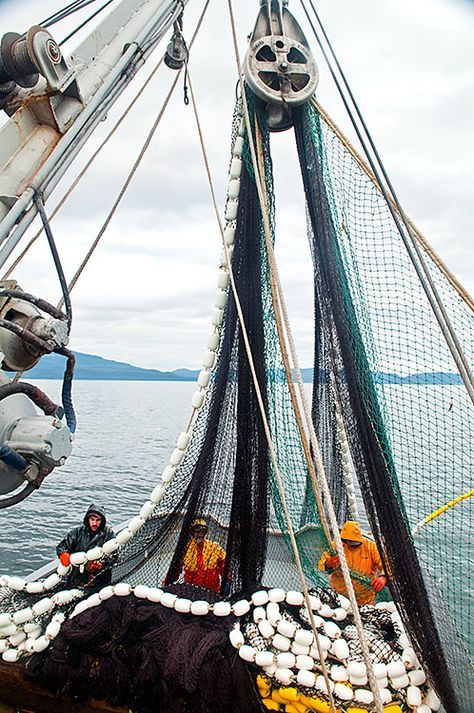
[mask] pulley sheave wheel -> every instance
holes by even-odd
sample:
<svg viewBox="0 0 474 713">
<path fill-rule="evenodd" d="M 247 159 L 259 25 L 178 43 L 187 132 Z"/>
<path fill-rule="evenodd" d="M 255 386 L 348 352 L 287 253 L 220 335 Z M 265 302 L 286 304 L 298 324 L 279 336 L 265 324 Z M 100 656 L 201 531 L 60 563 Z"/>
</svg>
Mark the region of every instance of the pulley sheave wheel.
<svg viewBox="0 0 474 713">
<path fill-rule="evenodd" d="M 285 103 L 291 106 L 303 104 L 314 94 L 319 78 L 318 69 L 310 51 L 307 47 L 295 39 L 282 35 L 273 35 L 260 38 L 251 44 L 246 55 L 244 67 L 245 78 L 251 88 L 261 99 L 274 104 Z"/>
<path fill-rule="evenodd" d="M 264 102 L 269 131 L 284 131 L 292 126 L 291 107 L 306 103 L 315 92 L 319 78 L 317 66 L 309 48 L 304 33 L 287 8 L 287 0 L 261 0 L 261 7 L 244 61 L 244 74 L 247 83 L 256 96 Z"/>
</svg>

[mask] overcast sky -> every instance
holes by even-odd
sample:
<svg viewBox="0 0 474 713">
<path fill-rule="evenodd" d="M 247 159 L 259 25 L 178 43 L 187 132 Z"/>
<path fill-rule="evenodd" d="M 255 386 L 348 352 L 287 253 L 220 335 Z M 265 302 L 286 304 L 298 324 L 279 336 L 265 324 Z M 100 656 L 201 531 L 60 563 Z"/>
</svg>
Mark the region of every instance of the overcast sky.
<svg viewBox="0 0 474 713">
<path fill-rule="evenodd" d="M 473 251 L 474 127 L 474 3 L 466 0 L 319 0 L 316 5 L 405 209 L 449 267 L 471 292 L 474 285 Z M 72 294 L 74 317 L 71 346 L 75 350 L 157 369 L 199 368 L 209 330 L 220 251 L 220 237 L 211 206 L 191 108 L 183 105 L 181 83 L 143 164 L 90 265 Z M 174 74 L 164 67 L 156 81 L 52 225 L 67 278 L 72 276 L 100 227 L 158 111 Z M 225 0 L 213 0 L 200 37 L 191 55 L 191 71 L 220 204 L 224 206 L 232 113 L 237 76 Z M 278 200 L 277 241 L 279 262 L 302 365 L 310 366 L 312 353 L 311 322 L 312 308 L 309 261 L 301 187 L 291 131 L 272 138 Z M 56 302 L 61 294 L 47 246 L 42 237 L 15 274 L 23 289 Z M 22 32 L 67 3 L 63 0 L 0 0 L 1 30 Z M 345 131 L 349 127 L 319 51 L 313 47 L 322 74 L 317 97 Z M 242 56 L 259 7 L 258 0 L 237 0 L 235 5 Z M 157 50 L 109 119 L 116 117 L 160 56 Z M 190 0 L 185 18 L 185 35 L 190 38 L 202 1 Z M 112 120 L 100 128 L 71 173 L 70 181 L 111 124 Z M 315 45 L 298 0 L 290 0 L 289 6 Z M 72 25 L 52 26 L 52 35 L 60 41 Z M 62 193 L 61 188 L 47 204 L 50 211 Z M 76 46 L 76 38 L 67 45 L 66 54 Z"/>
</svg>

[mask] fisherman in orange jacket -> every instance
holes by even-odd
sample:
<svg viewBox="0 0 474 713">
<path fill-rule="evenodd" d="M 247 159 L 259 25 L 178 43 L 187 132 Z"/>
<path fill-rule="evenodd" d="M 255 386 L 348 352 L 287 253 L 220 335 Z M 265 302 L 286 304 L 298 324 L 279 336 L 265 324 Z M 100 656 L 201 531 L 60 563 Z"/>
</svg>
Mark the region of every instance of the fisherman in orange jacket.
<svg viewBox="0 0 474 713">
<path fill-rule="evenodd" d="M 383 572 L 383 567 L 378 550 L 374 542 L 363 536 L 359 524 L 353 521 L 346 521 L 340 533 L 348 566 L 350 570 L 357 572 L 370 578 L 370 587 L 354 579 L 352 581 L 357 602 L 361 606 L 365 604 L 374 604 L 376 592 L 380 592 L 388 582 Z M 330 585 L 336 591 L 347 596 L 347 593 L 342 573 L 340 569 L 340 558 L 336 555 L 331 555 L 329 551 L 325 551 L 318 563 L 319 570 L 330 573 Z"/>
<path fill-rule="evenodd" d="M 190 531 L 191 537 L 184 555 L 182 563 L 185 583 L 205 588 L 217 592 L 221 590 L 221 578 L 224 571 L 226 554 L 223 548 L 217 543 L 206 538 L 208 526 L 204 519 L 196 519 L 191 525 Z"/>
</svg>

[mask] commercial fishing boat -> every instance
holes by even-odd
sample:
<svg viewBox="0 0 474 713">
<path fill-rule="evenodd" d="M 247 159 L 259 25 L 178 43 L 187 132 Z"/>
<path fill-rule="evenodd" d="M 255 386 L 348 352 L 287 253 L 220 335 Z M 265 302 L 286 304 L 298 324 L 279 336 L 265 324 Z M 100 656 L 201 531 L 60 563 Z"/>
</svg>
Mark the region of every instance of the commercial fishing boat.
<svg viewBox="0 0 474 713">
<path fill-rule="evenodd" d="M 76 422 L 72 396 L 74 356 L 67 347 L 72 325 L 71 293 L 141 162 L 161 118 L 159 114 L 97 238 L 69 284 L 65 279 L 46 206 L 49 196 L 100 121 L 162 38 L 169 36 L 162 68 L 186 76 L 186 97 L 194 111 L 222 242 L 211 328 L 188 419 L 165 468 L 140 509 L 112 538 L 86 551 L 72 552 L 68 562 L 24 578 L 5 574 L 0 578 L 1 701 L 19 711 L 130 710 L 140 713 L 190 711 L 321 713 L 468 711 L 472 708 L 472 603 L 468 595 L 472 574 L 465 573 L 467 597 L 446 574 L 465 558 L 466 540 L 452 532 L 470 533 L 473 381 L 471 371 L 474 303 L 404 213 L 313 4 L 301 3 L 344 100 L 366 159 L 349 143 L 316 100 L 319 72 L 305 34 L 284 0 L 262 0 L 244 59 L 234 34 L 237 94 L 232 124 L 227 196 L 221 220 L 192 82 L 192 49 L 197 31 L 185 41 L 186 2 L 171 0 L 120 1 L 69 58 L 65 57 L 48 28 L 90 4 L 92 17 L 111 8 L 85 0 L 76 0 L 24 34 L 6 33 L 1 44 L 0 81 L 1 103 L 11 118 L 2 131 L 0 261 L 6 265 L 37 215 L 48 240 L 64 295 L 58 307 L 19 288 L 9 264 L 2 286 L 0 336 L 4 370 L 25 372 L 47 353 L 61 353 L 67 360 L 61 406 L 22 379 L 1 374 L 2 461 L 0 475 L 3 508 L 16 507 L 36 490 L 69 455 Z M 274 247 L 277 237 L 271 135 L 284 131 L 294 132 L 305 200 L 314 289 L 314 355 L 312 404 L 307 401 Z M 339 528 L 362 518 L 361 506 L 381 557 L 387 585 L 375 598 L 374 581 L 363 568 L 350 570 Z M 328 554 L 336 563 L 343 591 L 330 588 L 322 561 Z M 447 409 L 442 388 L 426 390 L 442 377 L 456 386 L 456 398 Z M 203 565 L 198 552 L 208 552 L 213 581 L 193 576 Z M 195 528 L 205 531 L 205 550 L 192 543 Z M 102 575 L 76 578 L 98 562 Z M 407 386 L 401 375 L 407 367 L 415 376 Z M 230 25 L 235 30 L 234 9 L 228 2 Z"/>
</svg>

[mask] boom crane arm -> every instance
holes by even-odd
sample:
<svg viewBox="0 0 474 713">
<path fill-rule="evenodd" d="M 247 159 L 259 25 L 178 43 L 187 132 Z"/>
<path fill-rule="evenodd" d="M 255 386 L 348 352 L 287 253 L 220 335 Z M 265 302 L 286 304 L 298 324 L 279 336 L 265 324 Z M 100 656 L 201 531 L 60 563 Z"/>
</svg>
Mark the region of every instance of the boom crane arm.
<svg viewBox="0 0 474 713">
<path fill-rule="evenodd" d="M 46 200 L 96 127 L 173 23 L 182 12 L 187 0 L 122 0 L 66 60 L 54 40 L 45 29 L 37 26 L 30 29 L 25 37 L 16 36 L 16 43 L 3 40 L 0 64 L 0 94 L 4 108 L 12 117 L 0 132 L 0 245 L 0 267 L 2 266 L 36 215 L 37 209 L 33 200 L 37 192 Z M 35 74 L 40 76 L 34 87 L 28 85 Z M 14 81 L 14 90 L 5 94 Z M 16 56 L 23 60 L 15 63 Z"/>
</svg>

